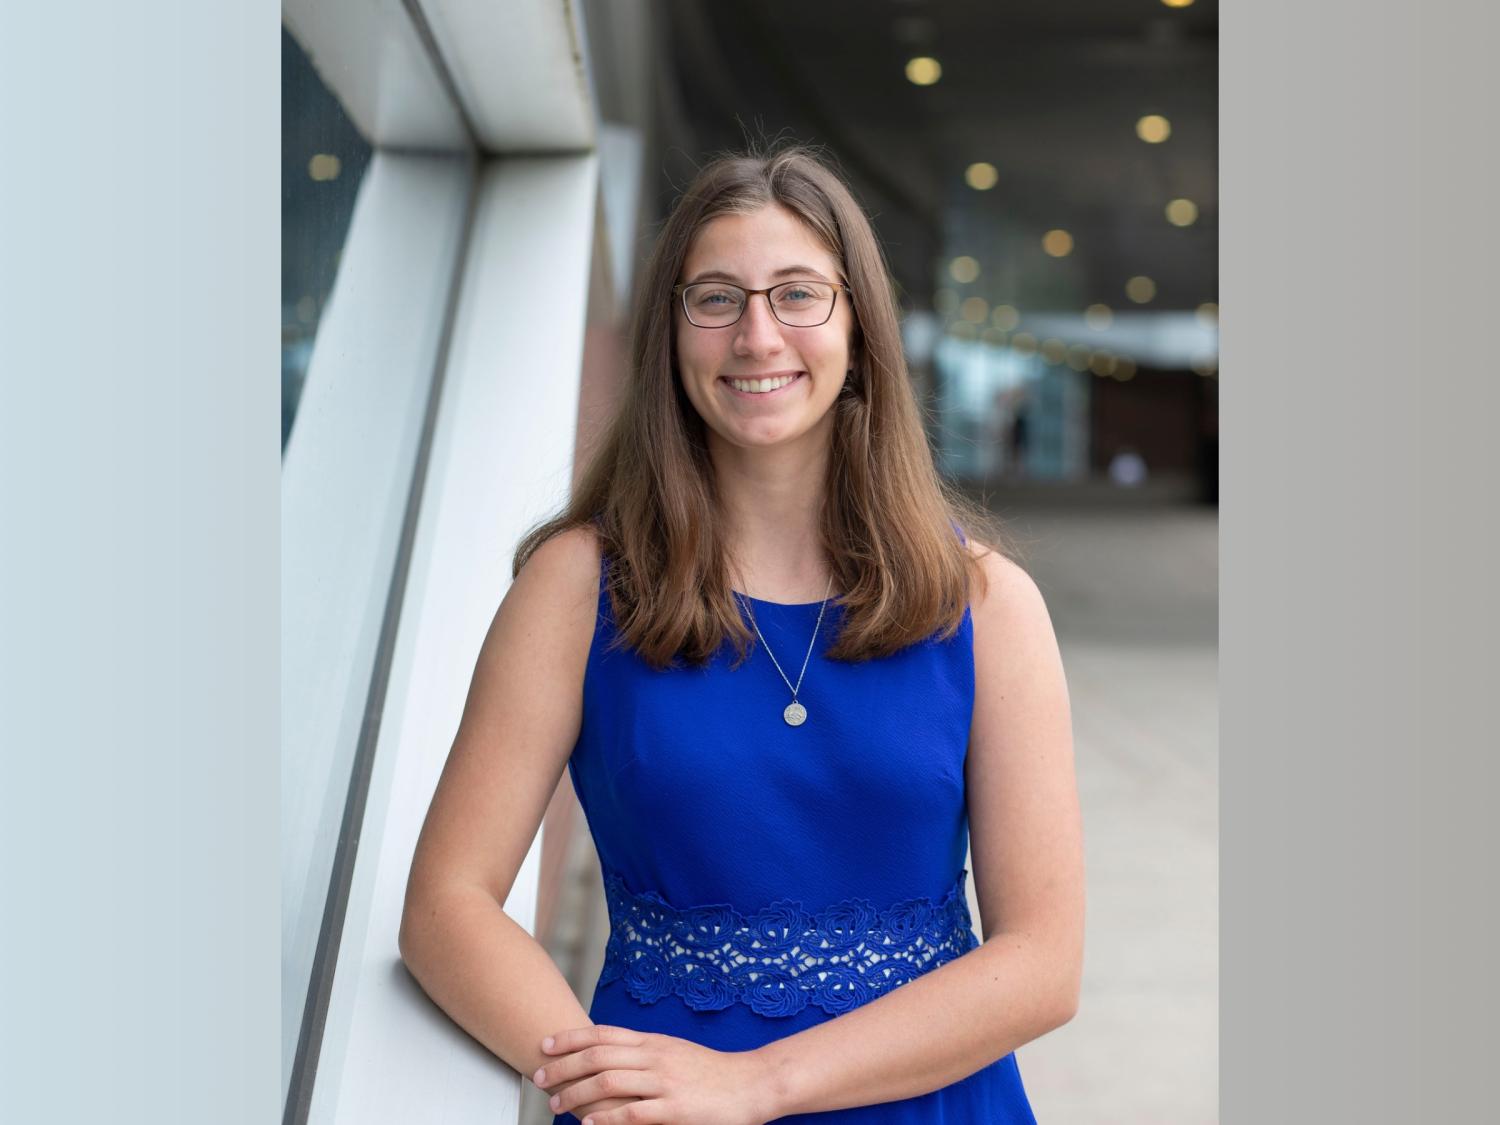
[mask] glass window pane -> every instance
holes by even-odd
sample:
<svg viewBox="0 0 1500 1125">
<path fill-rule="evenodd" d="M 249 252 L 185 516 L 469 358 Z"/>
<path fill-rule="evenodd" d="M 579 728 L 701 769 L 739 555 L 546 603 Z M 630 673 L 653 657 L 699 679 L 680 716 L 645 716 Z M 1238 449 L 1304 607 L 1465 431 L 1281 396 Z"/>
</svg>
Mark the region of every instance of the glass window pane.
<svg viewBox="0 0 1500 1125">
<path fill-rule="evenodd" d="M 372 151 L 328 89 L 295 39 L 282 27 L 282 449 L 284 454 L 295 416 L 321 314 L 330 293 L 361 180 Z"/>
</svg>

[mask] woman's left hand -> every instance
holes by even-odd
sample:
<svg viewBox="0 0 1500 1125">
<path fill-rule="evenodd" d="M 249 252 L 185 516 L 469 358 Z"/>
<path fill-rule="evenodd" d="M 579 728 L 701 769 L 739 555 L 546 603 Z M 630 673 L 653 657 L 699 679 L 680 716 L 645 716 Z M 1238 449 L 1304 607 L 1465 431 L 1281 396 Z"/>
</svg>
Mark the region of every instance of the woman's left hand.
<svg viewBox="0 0 1500 1125">
<path fill-rule="evenodd" d="M 590 1125 L 765 1125 L 770 1093 L 764 1056 L 754 1051 L 721 1052 L 681 1038 L 607 1025 L 594 1025 L 557 1032 L 550 1048 L 543 1042 L 543 1053 L 553 1056 L 532 1080 L 545 1090 L 567 1081 L 573 1083 L 557 1093 L 550 1104 L 554 1112 L 571 1112 Z M 625 1106 L 590 1113 L 590 1105 L 605 1099 L 631 1096 L 641 1099 Z"/>
</svg>

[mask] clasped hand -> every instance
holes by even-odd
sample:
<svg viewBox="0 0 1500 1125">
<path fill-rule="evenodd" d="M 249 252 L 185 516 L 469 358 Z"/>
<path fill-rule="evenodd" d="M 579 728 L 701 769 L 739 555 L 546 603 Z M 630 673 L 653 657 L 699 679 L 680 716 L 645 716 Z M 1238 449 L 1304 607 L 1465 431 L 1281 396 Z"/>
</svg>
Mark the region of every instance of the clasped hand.
<svg viewBox="0 0 1500 1125">
<path fill-rule="evenodd" d="M 542 1042 L 542 1052 L 553 1057 L 531 1077 L 536 1086 L 554 1094 L 549 1103 L 554 1113 L 571 1112 L 587 1125 L 765 1125 L 768 1090 L 765 1058 L 754 1051 L 722 1052 L 670 1035 L 642 1032 L 610 1025 L 593 1025 L 562 1031 Z"/>
</svg>

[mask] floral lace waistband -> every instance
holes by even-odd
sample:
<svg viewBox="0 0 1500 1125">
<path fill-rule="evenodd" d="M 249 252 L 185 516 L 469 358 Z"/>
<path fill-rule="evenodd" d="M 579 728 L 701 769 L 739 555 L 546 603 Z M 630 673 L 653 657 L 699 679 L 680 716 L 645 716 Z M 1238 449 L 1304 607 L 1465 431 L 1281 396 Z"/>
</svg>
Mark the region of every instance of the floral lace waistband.
<svg viewBox="0 0 1500 1125">
<path fill-rule="evenodd" d="M 674 994 L 694 1010 L 715 1011 L 742 1002 L 764 1017 L 793 1016 L 811 1004 L 834 1016 L 848 1011 L 978 946 L 965 893 L 966 868 L 942 899 L 915 898 L 879 910 L 863 898 L 847 899 L 813 914 L 787 898 L 746 916 L 723 904 L 676 909 L 653 892 L 631 893 L 616 874 L 606 873 L 605 885 L 611 928 L 600 985 L 622 978 L 629 995 L 647 1004 Z"/>
</svg>

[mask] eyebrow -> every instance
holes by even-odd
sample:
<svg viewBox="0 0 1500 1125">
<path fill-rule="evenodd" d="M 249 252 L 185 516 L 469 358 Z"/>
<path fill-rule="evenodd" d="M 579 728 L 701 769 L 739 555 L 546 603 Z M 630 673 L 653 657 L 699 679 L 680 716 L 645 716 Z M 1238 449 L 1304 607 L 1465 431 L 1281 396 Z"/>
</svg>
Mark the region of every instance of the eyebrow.
<svg viewBox="0 0 1500 1125">
<path fill-rule="evenodd" d="M 825 281 L 829 280 L 821 272 L 811 267 L 803 265 L 792 265 L 774 271 L 770 276 L 774 279 L 798 275 L 812 275 Z M 695 284 L 699 282 L 713 280 L 721 280 L 740 285 L 739 279 L 733 274 L 719 270 L 712 270 L 700 273 L 691 281 L 684 284 Z"/>
</svg>

